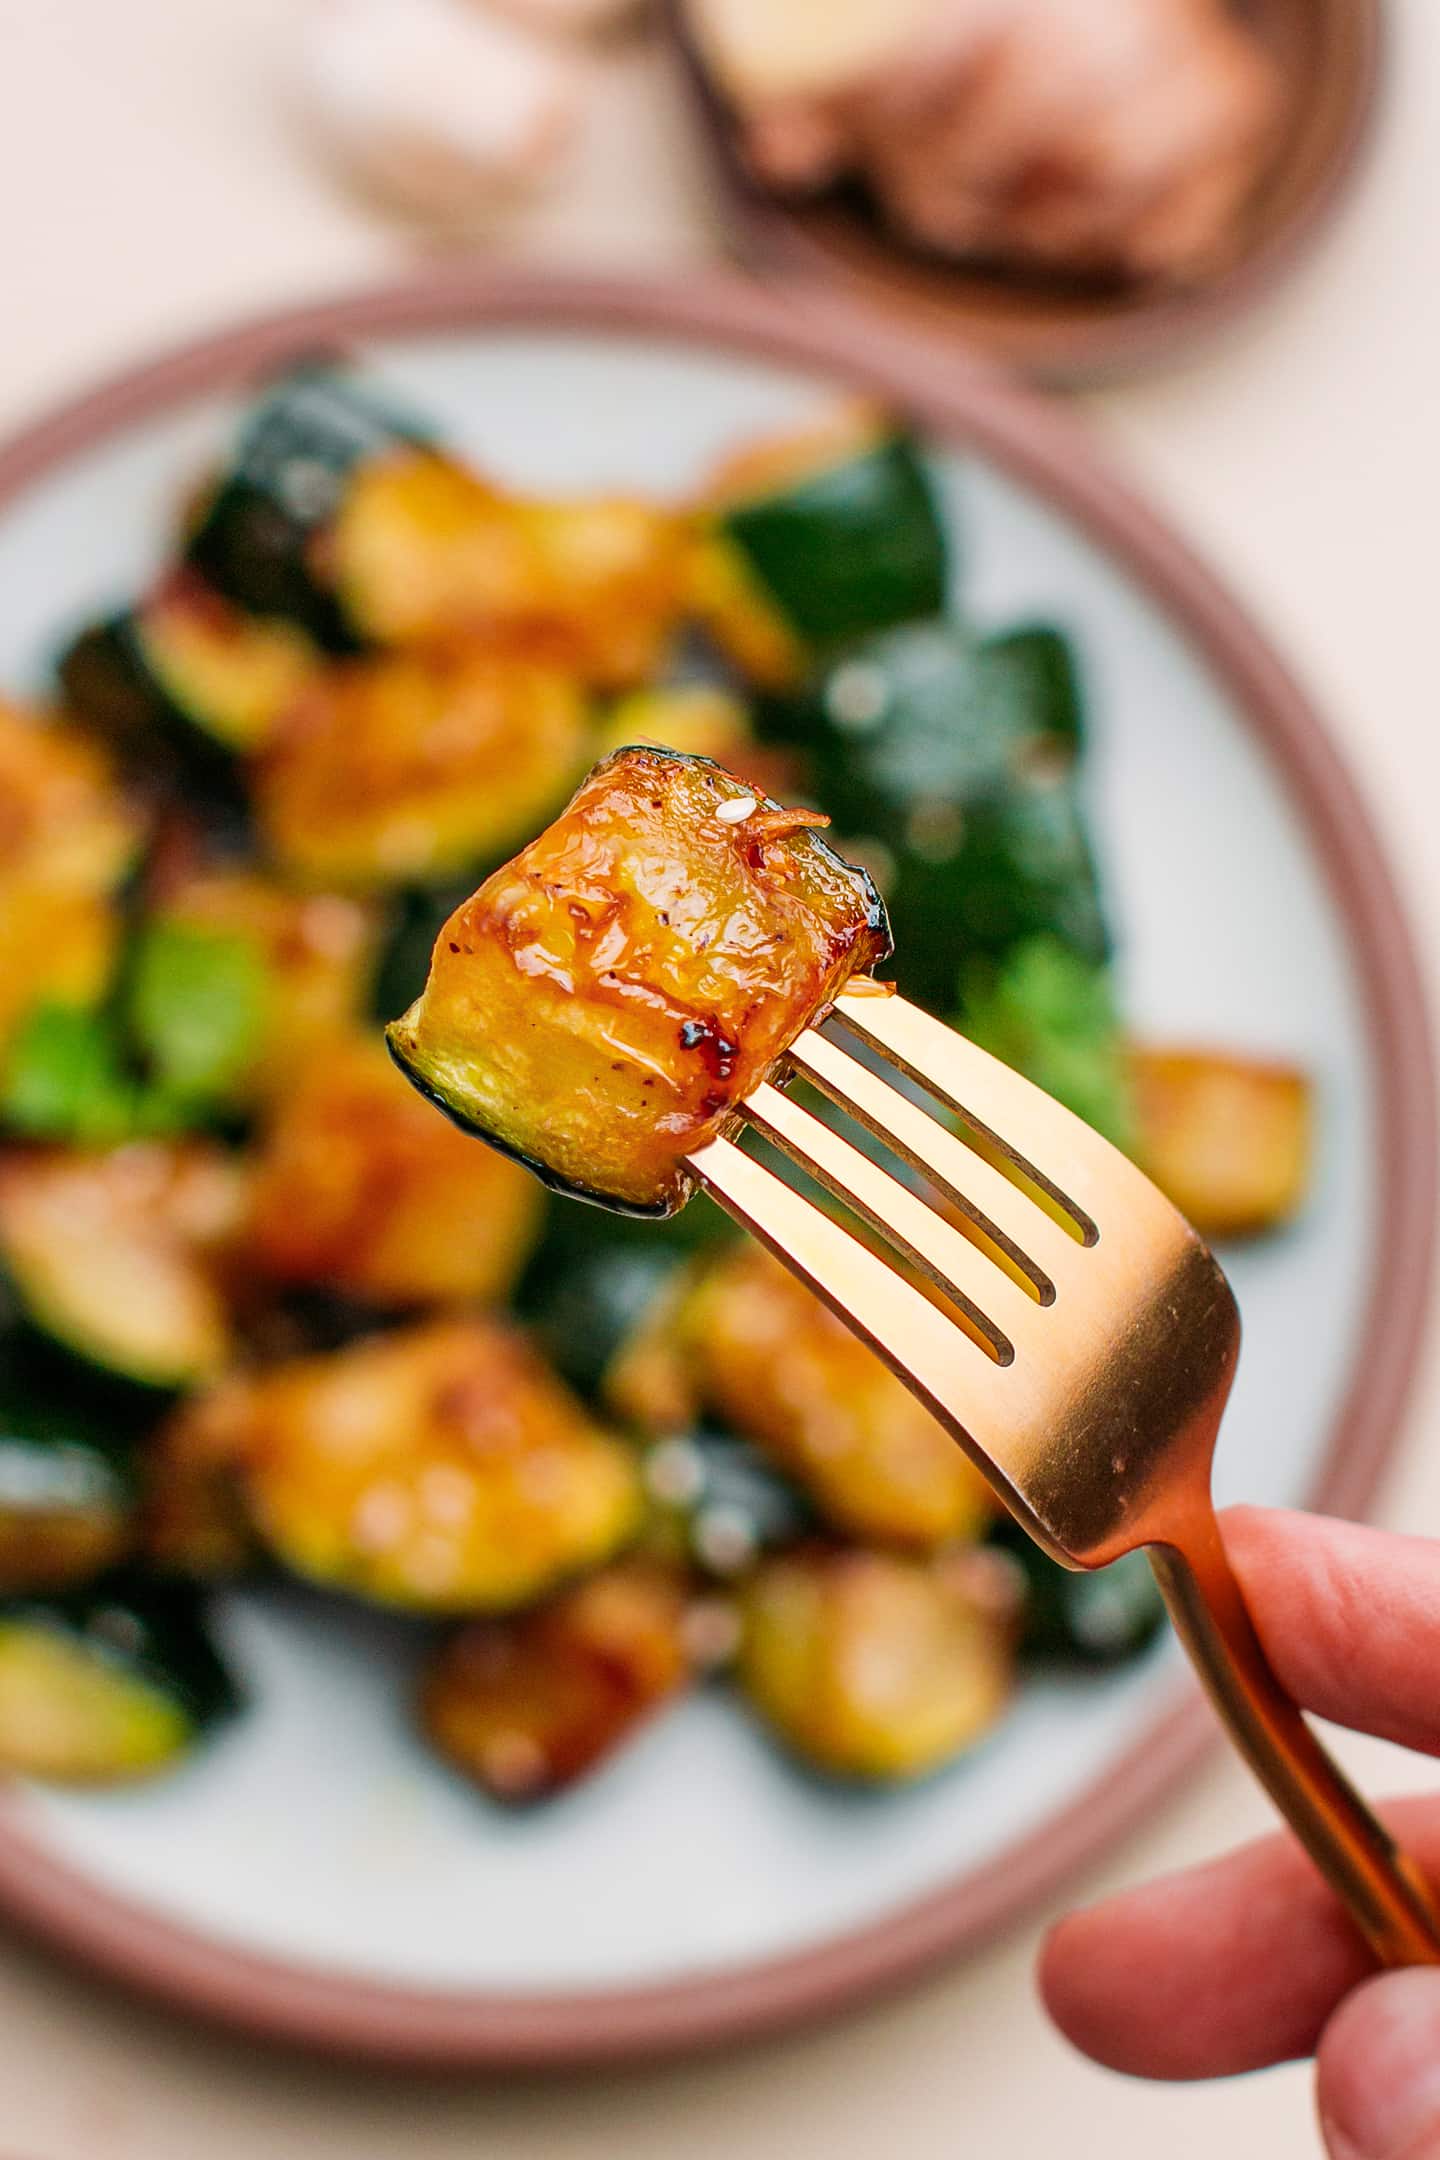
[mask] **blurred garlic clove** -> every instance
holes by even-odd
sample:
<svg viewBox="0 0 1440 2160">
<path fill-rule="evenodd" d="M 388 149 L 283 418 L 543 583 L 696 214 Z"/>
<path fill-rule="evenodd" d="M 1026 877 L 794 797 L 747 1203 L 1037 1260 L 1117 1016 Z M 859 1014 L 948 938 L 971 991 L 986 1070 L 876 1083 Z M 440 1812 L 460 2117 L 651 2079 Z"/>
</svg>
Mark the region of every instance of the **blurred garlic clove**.
<svg viewBox="0 0 1440 2160">
<path fill-rule="evenodd" d="M 358 185 L 391 208 L 435 226 L 462 228 L 532 192 L 551 176 L 568 148 L 581 116 L 585 71 L 575 56 L 544 36 L 462 0 L 319 0 L 302 27 L 297 76 L 306 114 L 329 152 Z"/>
<path fill-rule="evenodd" d="M 634 23 L 648 8 L 649 0 L 493 0 L 493 4 L 507 15 L 536 29 L 558 34 L 584 37 L 606 34 Z M 490 5 L 492 0 L 469 0 L 472 6 Z"/>
</svg>

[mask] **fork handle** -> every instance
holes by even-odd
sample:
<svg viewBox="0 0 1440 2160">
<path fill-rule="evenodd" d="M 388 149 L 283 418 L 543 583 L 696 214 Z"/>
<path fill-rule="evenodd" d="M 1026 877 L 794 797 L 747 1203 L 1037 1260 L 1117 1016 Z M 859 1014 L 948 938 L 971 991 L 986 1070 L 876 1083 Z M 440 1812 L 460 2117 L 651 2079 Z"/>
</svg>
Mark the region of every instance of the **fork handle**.
<svg viewBox="0 0 1440 2160">
<path fill-rule="evenodd" d="M 1294 1701 L 1279 1684 L 1264 1653 L 1223 1545 L 1213 1507 L 1186 1524 L 1184 1546 L 1156 1544 L 1148 1555 L 1175 1627 L 1231 1737 L 1383 1965 L 1440 1965 L 1440 1917 L 1418 1865 L 1402 1851 L 1319 1742 Z"/>
</svg>

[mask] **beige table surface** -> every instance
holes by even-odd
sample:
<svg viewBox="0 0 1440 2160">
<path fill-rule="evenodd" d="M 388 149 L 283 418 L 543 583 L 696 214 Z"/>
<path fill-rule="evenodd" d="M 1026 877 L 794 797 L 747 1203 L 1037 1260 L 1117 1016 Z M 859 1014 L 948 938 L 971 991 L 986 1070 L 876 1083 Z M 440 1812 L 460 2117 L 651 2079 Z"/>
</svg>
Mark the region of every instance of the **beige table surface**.
<svg viewBox="0 0 1440 2160">
<path fill-rule="evenodd" d="M 733 2160 L 736 2154 L 936 2160 L 958 2154 L 1210 2160 L 1221 2150 L 1282 2160 L 1318 2151 L 1300 2070 L 1215 2088 L 1139 2088 L 1077 2061 L 1046 2027 L 1030 1991 L 1033 1927 L 961 1970 L 833 2028 L 725 2059 L 648 2074 L 496 2087 L 375 2079 L 188 2032 L 0 1937 L 0 2153 L 21 2160 L 255 2160 L 270 2153 L 375 2160 L 626 2154 L 626 2160 Z M 1440 1004 L 1440 729 L 1436 515 L 1440 486 L 1440 17 L 1433 0 L 1394 0 L 1393 60 L 1380 140 L 1340 224 L 1286 292 L 1192 367 L 1088 399 L 1089 416 L 1135 475 L 1218 562 L 1308 672 L 1362 776 L 1428 938 L 1431 981 Z M 286 25 L 301 0 L 0 0 L 0 428 L 133 356 L 242 312 L 386 274 L 406 260 L 405 238 L 363 217 L 314 168 L 280 98 Z M 504 251 L 559 262 L 675 269 L 707 258 L 719 243 L 675 87 L 660 55 L 635 44 L 607 62 L 608 91 L 565 188 L 505 236 Z M 1218 1760 L 1182 1801 L 1081 1892 L 1213 1851 L 1264 1824 L 1264 1809 L 1236 1767 Z M 1389 1521 L 1440 1533 L 1440 1366 L 1432 1356 L 1383 1512 Z M 1420 1773 L 1378 1747 L 1346 1743 L 1346 1757 L 1376 1785 L 1414 1782 Z"/>
</svg>

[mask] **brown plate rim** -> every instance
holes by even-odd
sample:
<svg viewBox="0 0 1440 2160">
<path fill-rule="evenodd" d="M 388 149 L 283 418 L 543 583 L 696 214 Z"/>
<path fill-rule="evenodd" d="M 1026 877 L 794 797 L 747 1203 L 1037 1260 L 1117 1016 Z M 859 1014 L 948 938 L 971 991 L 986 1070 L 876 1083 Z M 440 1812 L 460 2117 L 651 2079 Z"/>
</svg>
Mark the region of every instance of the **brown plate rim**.
<svg viewBox="0 0 1440 2160">
<path fill-rule="evenodd" d="M 1391 1453 L 1418 1355 L 1433 1254 L 1437 1161 L 1435 1070 L 1416 949 L 1370 818 L 1306 693 L 1235 600 L 1094 453 L 1076 421 L 980 360 L 895 344 L 864 315 L 837 308 L 806 315 L 763 290 L 725 277 L 687 284 L 450 269 L 254 319 L 119 375 L 0 444 L 0 512 L 53 468 L 185 400 L 236 388 L 297 353 L 383 336 L 563 328 L 709 346 L 835 376 L 909 410 L 924 432 L 982 453 L 1065 513 L 1151 595 L 1212 668 L 1269 752 L 1308 828 L 1344 920 L 1378 1058 L 1376 1259 L 1367 1296 L 1366 1355 L 1350 1376 L 1310 1505 L 1352 1515 L 1368 1503 Z M 993 1862 L 874 1922 L 798 1953 L 639 1988 L 519 1995 L 415 1989 L 255 1956 L 190 1930 L 98 1886 L 26 1831 L 21 1797 L 0 1796 L 0 1908 L 51 1946 L 171 2006 L 264 2038 L 399 2066 L 512 2069 L 651 2060 L 785 2029 L 890 1990 L 1012 1922 L 1112 1844 L 1179 1783 L 1212 1741 L 1213 1725 L 1197 1688 L 1182 1682 L 1147 1732 L 1082 1795 Z"/>
<path fill-rule="evenodd" d="M 1098 387 L 1188 356 L 1276 291 L 1311 250 L 1343 203 L 1376 131 L 1389 61 L 1389 36 L 1384 0 L 1329 0 L 1332 7 L 1344 7 L 1350 64 L 1343 78 L 1344 97 L 1307 189 L 1279 221 L 1239 249 L 1233 260 L 1193 289 L 1165 290 L 1085 319 L 1021 317 L 1014 328 L 988 322 L 965 305 L 964 294 L 997 289 L 984 269 L 955 265 L 956 309 L 953 330 L 945 327 L 943 302 L 927 302 L 915 313 L 914 330 L 943 344 L 968 341 L 1044 388 Z M 663 15 L 725 210 L 735 257 L 750 270 L 881 309 L 887 305 L 886 274 L 846 264 L 813 232 L 805 205 L 770 196 L 745 176 L 732 145 L 728 116 L 685 27 L 682 0 L 663 0 Z M 884 259 L 883 240 L 876 239 L 876 256 Z"/>
</svg>

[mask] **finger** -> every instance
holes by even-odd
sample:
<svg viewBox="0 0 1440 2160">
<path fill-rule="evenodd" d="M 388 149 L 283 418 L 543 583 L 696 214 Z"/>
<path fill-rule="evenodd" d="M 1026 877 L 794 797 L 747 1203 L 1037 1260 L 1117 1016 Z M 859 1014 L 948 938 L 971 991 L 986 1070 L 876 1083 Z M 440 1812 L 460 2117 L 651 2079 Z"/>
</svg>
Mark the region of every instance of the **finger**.
<svg viewBox="0 0 1440 2160">
<path fill-rule="evenodd" d="M 1312 2053 L 1337 2002 L 1374 1971 L 1374 1961 L 1343 1910 L 1294 1841 L 1280 1834 L 1205 1866 L 1167 1877 L 1068 1917 L 1052 1931 L 1041 1954 L 1040 1987 L 1051 2016 L 1075 2046 L 1113 2069 L 1151 2078 L 1182 2079 L 1235 2074 Z M 1440 1800 L 1440 1796 L 1407 1800 L 1383 1811 L 1388 1824 L 1434 1880 L 1440 1879 Z"/>
<path fill-rule="evenodd" d="M 1267 1656 L 1281 1682 L 1305 1707 L 1330 1720 L 1429 1753 L 1440 1753 L 1440 1692 L 1433 1681 L 1440 1652 L 1440 1543 L 1307 1515 L 1247 1508 L 1227 1510 L 1222 1519 L 1225 1542 Z"/>
<path fill-rule="evenodd" d="M 1413 1971 L 1381 1975 L 1365 1984 L 1341 2006 L 1323 2032 L 1318 2059 L 1318 2104 L 1328 2148 L 1335 2160 L 1433 2160 L 1440 2147 L 1440 1971 Z"/>
</svg>

